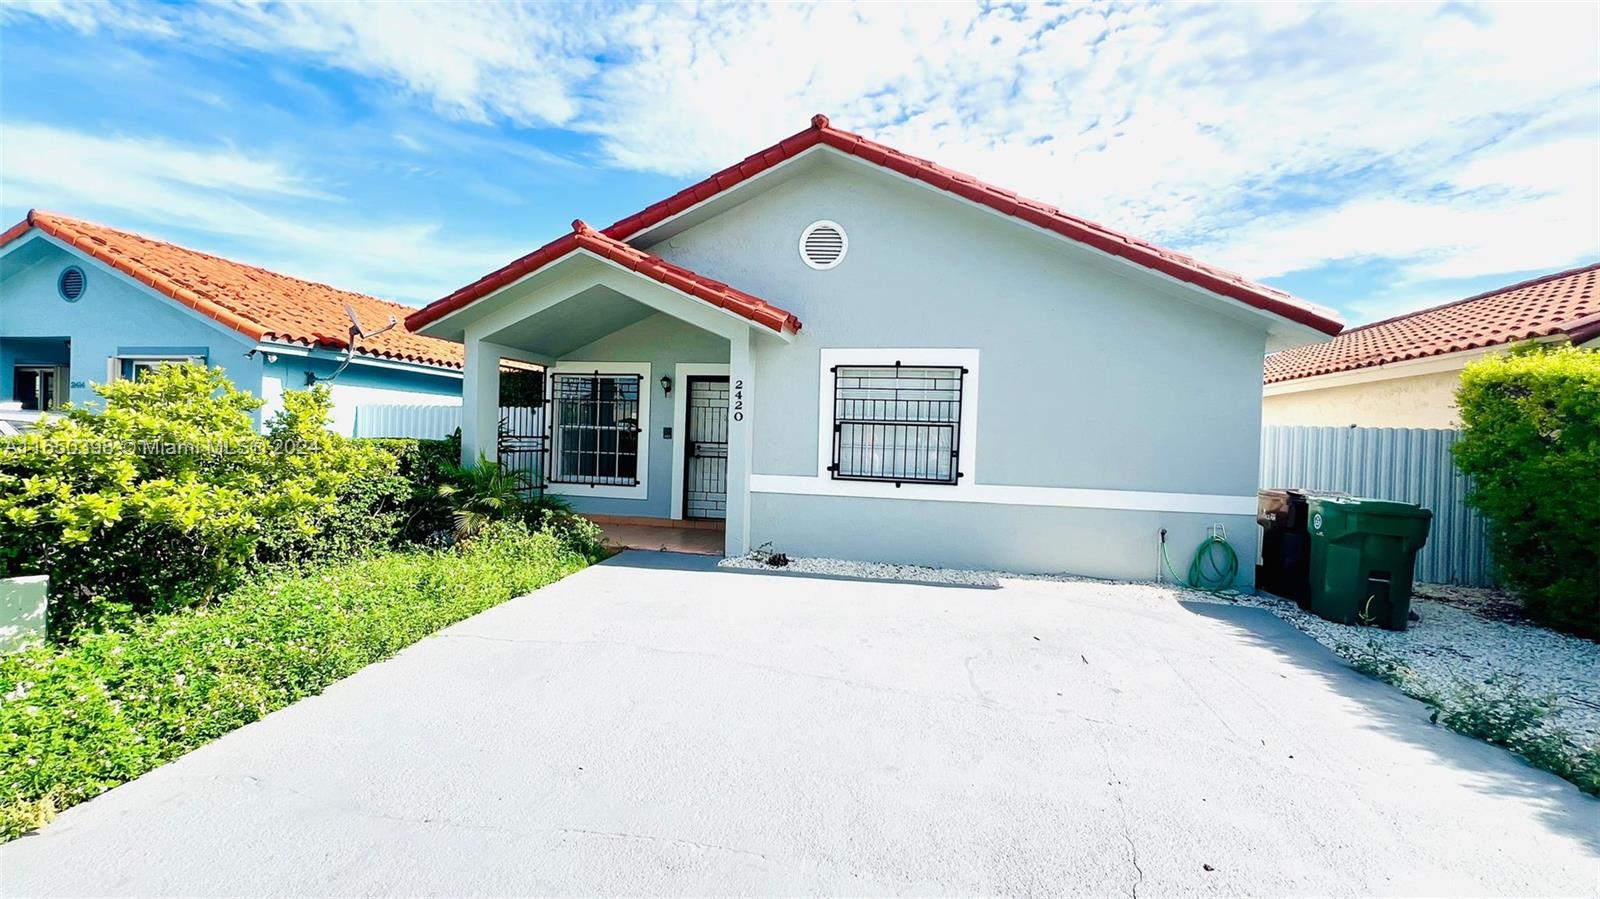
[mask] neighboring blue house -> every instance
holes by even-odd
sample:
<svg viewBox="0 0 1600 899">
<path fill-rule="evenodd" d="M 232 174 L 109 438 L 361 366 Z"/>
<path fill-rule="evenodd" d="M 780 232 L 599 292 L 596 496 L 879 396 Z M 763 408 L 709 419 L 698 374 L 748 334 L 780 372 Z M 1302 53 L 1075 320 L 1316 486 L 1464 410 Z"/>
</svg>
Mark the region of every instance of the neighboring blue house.
<svg viewBox="0 0 1600 899">
<path fill-rule="evenodd" d="M 66 402 L 93 402 L 92 383 L 131 377 L 167 361 L 197 361 L 224 369 L 237 386 L 264 398 L 263 419 L 280 407 L 282 393 L 328 377 L 335 408 L 330 428 L 352 434 L 357 406 L 369 404 L 456 405 L 461 401 L 461 344 L 410 333 L 402 320 L 414 308 L 309 282 L 87 222 L 33 210 L 27 219 L 0 235 L 0 401 L 13 400 L 30 410 L 51 410 Z M 374 332 L 397 319 L 395 328 L 359 341 L 351 354 L 349 307 L 365 331 Z"/>
</svg>

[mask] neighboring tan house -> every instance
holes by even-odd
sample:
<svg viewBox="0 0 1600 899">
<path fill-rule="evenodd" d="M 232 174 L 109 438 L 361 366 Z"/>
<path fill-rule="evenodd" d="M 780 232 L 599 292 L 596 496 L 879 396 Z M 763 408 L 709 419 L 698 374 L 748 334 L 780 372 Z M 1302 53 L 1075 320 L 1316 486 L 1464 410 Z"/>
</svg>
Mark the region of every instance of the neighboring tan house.
<svg viewBox="0 0 1600 899">
<path fill-rule="evenodd" d="M 549 427 L 543 435 L 547 487 L 589 514 L 725 520 L 725 551 L 735 555 L 763 545 L 792 554 L 994 569 L 1147 578 L 1155 576 L 1162 531 L 1182 559 L 1219 523 L 1244 560 L 1255 558 L 1261 360 L 1268 351 L 1339 331 L 1334 315 L 1271 289 L 833 127 L 819 115 L 808 128 L 602 231 L 584 225 L 410 316 L 413 331 L 466 343 L 462 455 L 492 457 L 497 443 L 498 372 L 503 358 L 549 366 Z"/>
<path fill-rule="evenodd" d="M 224 369 L 235 385 L 265 399 L 262 421 L 280 407 L 283 390 L 303 389 L 315 379 L 329 386 L 334 406 L 332 429 L 351 434 L 358 403 L 460 404 L 462 349 L 458 343 L 410 333 L 403 324 L 410 307 L 294 278 L 103 226 L 36 210 L 0 236 L 0 401 L 15 400 L 28 410 L 50 410 L 66 402 L 93 402 L 92 383 L 136 376 L 165 362 L 196 361 Z M 353 309 L 364 331 L 373 332 L 396 320 L 393 330 L 358 341 L 354 354 L 349 352 L 351 323 L 345 307 Z"/>
<path fill-rule="evenodd" d="M 1275 353 L 1265 362 L 1263 416 L 1266 425 L 1343 426 L 1446 429 L 1459 427 L 1455 396 L 1463 367 L 1471 361 L 1528 340 L 1600 346 L 1600 263 L 1585 267 L 1552 274 L 1435 307 L 1351 329 L 1330 340 Z"/>
</svg>

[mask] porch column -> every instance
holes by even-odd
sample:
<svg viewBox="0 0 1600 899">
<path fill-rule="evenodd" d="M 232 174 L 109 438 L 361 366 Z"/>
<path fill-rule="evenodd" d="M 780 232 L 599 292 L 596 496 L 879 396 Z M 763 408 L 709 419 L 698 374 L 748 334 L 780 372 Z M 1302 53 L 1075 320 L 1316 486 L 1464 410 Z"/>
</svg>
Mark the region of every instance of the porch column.
<svg viewBox="0 0 1600 899">
<path fill-rule="evenodd" d="M 501 347 L 475 337 L 469 331 L 464 342 L 465 352 L 461 428 L 462 433 L 461 464 L 465 466 L 475 464 L 481 455 L 490 460 L 496 460 L 499 417 L 499 375 Z"/>
<path fill-rule="evenodd" d="M 752 437 L 754 410 L 754 373 L 751 357 L 749 328 L 740 328 L 730 339 L 729 369 L 730 373 L 729 391 L 730 403 L 727 443 L 727 477 L 725 539 L 725 554 L 731 557 L 746 554 L 750 544 L 750 502 L 749 489 L 752 460 Z"/>
</svg>

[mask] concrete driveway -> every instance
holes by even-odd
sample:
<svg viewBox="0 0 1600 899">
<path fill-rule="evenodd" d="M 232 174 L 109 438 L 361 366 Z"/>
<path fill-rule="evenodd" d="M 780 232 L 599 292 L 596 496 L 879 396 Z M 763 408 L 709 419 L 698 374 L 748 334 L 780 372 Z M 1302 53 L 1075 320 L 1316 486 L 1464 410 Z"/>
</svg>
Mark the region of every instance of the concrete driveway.
<svg viewBox="0 0 1600 899">
<path fill-rule="evenodd" d="M 984 590 L 720 571 L 693 557 L 634 552 L 481 615 L 63 816 L 42 834 L 0 846 L 0 893 L 21 894 L 889 894 L 1577 894 L 1594 892 L 1600 864 L 1600 804 L 1503 752 L 1430 726 L 1423 707 L 1343 667 L 1317 645 L 1260 610 L 1180 605 L 1109 586 L 1092 591 L 1031 582 Z"/>
</svg>

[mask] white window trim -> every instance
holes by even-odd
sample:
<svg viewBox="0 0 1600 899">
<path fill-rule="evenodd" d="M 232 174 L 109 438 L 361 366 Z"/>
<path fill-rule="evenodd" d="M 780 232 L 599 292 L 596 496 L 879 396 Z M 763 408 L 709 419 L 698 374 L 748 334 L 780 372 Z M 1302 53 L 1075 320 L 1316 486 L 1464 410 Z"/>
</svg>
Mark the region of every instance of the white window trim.
<svg viewBox="0 0 1600 899">
<path fill-rule="evenodd" d="M 684 479 L 686 475 L 686 462 L 683 450 L 687 423 L 687 382 L 690 377 L 707 376 L 721 376 L 732 377 L 729 364 L 689 363 L 676 363 L 673 376 L 673 411 L 672 440 L 667 443 L 672 454 L 672 492 L 670 517 L 674 520 L 684 520 Z"/>
<path fill-rule="evenodd" d="M 650 409 L 652 392 L 651 363 L 576 361 L 561 361 L 548 368 L 552 379 L 547 388 L 553 398 L 553 378 L 557 375 L 581 375 L 593 373 L 640 376 L 639 418 L 640 424 L 637 467 L 639 483 L 635 486 L 573 484 L 549 482 L 545 492 L 562 496 L 642 500 L 648 498 L 649 462 L 649 448 L 652 443 Z M 551 438 L 551 472 L 558 463 L 559 431 L 552 420 L 550 428 Z M 552 402 L 550 416 L 554 415 Z"/>
<path fill-rule="evenodd" d="M 124 363 L 170 363 L 179 364 L 194 363 L 207 366 L 207 357 L 200 355 L 137 354 L 125 354 L 111 357 L 108 366 L 108 381 L 123 380 L 122 369 Z"/>
<path fill-rule="evenodd" d="M 909 499 L 959 499 L 976 490 L 976 468 L 978 453 L 978 404 L 980 381 L 979 349 L 971 348 L 824 348 L 819 352 L 817 480 L 826 484 L 829 495 L 870 497 L 884 495 L 880 488 L 888 488 L 894 497 Z M 955 485 L 906 483 L 900 486 L 870 481 L 834 480 L 828 469 L 832 462 L 834 410 L 834 366 L 893 365 L 896 361 L 909 366 L 960 366 L 968 369 L 963 377 L 958 469 L 961 474 Z"/>
</svg>

